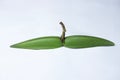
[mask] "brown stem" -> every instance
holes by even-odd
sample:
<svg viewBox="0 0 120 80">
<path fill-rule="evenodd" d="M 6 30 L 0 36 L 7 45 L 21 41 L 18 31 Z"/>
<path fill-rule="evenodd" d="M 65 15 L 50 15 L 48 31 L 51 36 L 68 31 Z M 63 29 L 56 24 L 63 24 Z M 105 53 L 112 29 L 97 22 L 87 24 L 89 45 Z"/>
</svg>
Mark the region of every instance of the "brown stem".
<svg viewBox="0 0 120 80">
<path fill-rule="evenodd" d="M 61 25 L 63 30 L 61 37 L 61 41 L 64 42 L 65 38 L 65 34 L 66 30 L 65 25 L 64 26 L 63 22 L 60 22 Z"/>
</svg>

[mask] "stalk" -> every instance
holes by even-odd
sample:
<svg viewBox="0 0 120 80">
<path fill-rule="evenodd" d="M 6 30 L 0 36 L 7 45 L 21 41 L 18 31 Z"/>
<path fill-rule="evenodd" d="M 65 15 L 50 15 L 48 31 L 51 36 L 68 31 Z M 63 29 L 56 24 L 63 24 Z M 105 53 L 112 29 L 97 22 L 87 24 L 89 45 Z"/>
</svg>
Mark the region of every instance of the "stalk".
<svg viewBox="0 0 120 80">
<path fill-rule="evenodd" d="M 65 34 L 66 30 L 65 25 L 64 26 L 63 22 L 58 23 L 61 25 L 63 30 L 60 38 L 62 39 L 60 40 L 64 43 L 65 38 Z"/>
</svg>

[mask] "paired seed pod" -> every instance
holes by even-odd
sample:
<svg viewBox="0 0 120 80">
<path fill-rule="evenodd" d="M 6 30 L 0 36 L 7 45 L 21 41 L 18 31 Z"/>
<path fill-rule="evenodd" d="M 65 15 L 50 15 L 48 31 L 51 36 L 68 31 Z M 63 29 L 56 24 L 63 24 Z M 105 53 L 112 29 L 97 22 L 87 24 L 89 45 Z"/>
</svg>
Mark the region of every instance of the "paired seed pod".
<svg viewBox="0 0 120 80">
<path fill-rule="evenodd" d="M 66 30 L 64 25 L 61 21 L 60 24 L 62 25 L 63 31 L 61 37 L 55 36 L 42 37 L 29 40 L 15 44 L 10 46 L 11 47 L 15 48 L 30 49 L 36 50 L 47 49 L 51 49 L 58 48 L 63 46 L 65 47 L 77 49 L 80 48 L 87 48 L 91 47 L 104 46 L 114 46 L 114 43 L 108 40 L 101 38 L 91 36 L 81 35 L 74 35 L 65 37 L 65 34 Z"/>
</svg>

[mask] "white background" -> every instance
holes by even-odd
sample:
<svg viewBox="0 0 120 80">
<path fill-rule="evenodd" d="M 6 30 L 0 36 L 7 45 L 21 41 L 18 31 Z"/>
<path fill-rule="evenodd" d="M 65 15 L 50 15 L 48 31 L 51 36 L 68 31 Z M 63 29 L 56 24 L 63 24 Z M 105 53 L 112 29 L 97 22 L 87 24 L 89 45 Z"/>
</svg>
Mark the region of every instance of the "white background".
<svg viewBox="0 0 120 80">
<path fill-rule="evenodd" d="M 120 80 L 120 38 L 120 0 L 0 0 L 0 80 Z M 101 47 L 82 49 L 71 49 L 62 47 L 57 49 L 47 50 L 27 50 L 11 48 L 9 46 L 12 44 L 26 40 L 38 37 L 47 36 L 60 36 L 62 30 L 59 24 L 60 21 L 62 21 L 66 24 L 67 31 L 66 35 L 88 35 L 100 37 L 113 41 L 116 45 L 112 47 Z"/>
</svg>

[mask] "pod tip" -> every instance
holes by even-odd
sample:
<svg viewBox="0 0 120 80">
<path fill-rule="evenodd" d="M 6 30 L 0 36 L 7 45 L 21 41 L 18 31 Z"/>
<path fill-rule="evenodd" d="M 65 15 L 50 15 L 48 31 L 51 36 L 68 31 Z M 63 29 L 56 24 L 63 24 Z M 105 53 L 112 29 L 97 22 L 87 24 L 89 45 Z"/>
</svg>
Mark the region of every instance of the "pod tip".
<svg viewBox="0 0 120 80">
<path fill-rule="evenodd" d="M 11 48 L 16 48 L 16 46 L 14 45 L 10 45 Z"/>
</svg>

